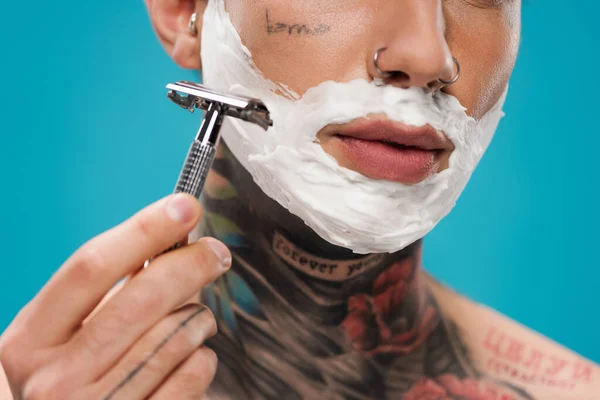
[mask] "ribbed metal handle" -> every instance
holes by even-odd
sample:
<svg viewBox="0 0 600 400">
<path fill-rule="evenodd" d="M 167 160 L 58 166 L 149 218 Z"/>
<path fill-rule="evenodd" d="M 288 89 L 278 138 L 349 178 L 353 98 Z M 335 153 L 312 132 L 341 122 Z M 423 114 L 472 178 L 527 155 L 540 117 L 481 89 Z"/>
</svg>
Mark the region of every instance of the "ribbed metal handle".
<svg viewBox="0 0 600 400">
<path fill-rule="evenodd" d="M 177 193 L 188 193 L 199 199 L 209 171 L 215 156 L 216 151 L 214 146 L 209 143 L 203 144 L 199 141 L 195 140 L 189 149 L 187 157 L 179 176 L 174 192 Z M 161 254 L 163 254 L 179 248 L 186 244 L 187 239 L 177 243 L 173 246 Z"/>
<path fill-rule="evenodd" d="M 216 150 L 214 146 L 208 143 L 204 144 L 198 141 L 194 141 L 189 149 L 187 157 L 179 177 L 175 189 L 175 193 L 188 193 L 199 199 L 206 180 L 207 175 L 214 159 Z"/>
</svg>

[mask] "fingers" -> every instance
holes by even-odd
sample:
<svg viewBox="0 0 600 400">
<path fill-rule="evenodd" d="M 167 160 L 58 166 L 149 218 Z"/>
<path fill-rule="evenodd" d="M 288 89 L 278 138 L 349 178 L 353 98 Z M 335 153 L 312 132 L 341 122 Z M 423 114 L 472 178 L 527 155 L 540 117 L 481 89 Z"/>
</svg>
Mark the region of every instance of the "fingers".
<svg viewBox="0 0 600 400">
<path fill-rule="evenodd" d="M 163 199 L 147 207 L 123 223 L 91 240 L 74 253 L 23 311 L 19 317 L 26 331 L 38 334 L 32 339 L 42 345 L 62 343 L 94 308 L 117 281 L 138 268 L 148 259 L 165 250 L 189 233 L 200 219 L 201 208 L 197 200 L 190 195 L 178 194 Z"/>
<path fill-rule="evenodd" d="M 100 309 L 117 293 L 127 284 L 127 280 L 123 279 L 116 284 L 103 298 L 97 305 L 91 313 L 86 317 L 82 323 L 83 324 L 87 323 L 93 316 L 95 316 Z"/>
<path fill-rule="evenodd" d="M 149 400 L 170 400 L 174 399 L 183 400 L 194 400 L 205 399 L 202 395 L 206 392 L 214 378 L 217 368 L 217 357 L 213 350 L 206 347 L 200 347 L 171 374 L 166 380 L 149 398 Z"/>
<path fill-rule="evenodd" d="M 143 271 L 110 299 L 73 337 L 64 350 L 65 357 L 64 362 L 65 371 L 74 371 L 83 382 L 93 381 L 108 368 L 141 336 L 161 319 L 227 270 L 231 264 L 231 254 L 223 244 L 212 238 L 204 238 L 198 242 L 156 258 L 149 267 Z"/>
<path fill-rule="evenodd" d="M 122 399 L 127 400 L 144 399 L 162 383 L 168 375 L 193 353 L 206 339 L 216 333 L 216 322 L 212 314 L 206 307 L 198 305 L 186 305 L 162 320 L 140 339 L 115 366 L 109 372 L 94 383 L 82 398 L 101 398 L 107 400 L 115 400 Z M 214 360 L 203 360 L 206 365 L 200 366 L 201 370 L 213 369 Z M 181 399 L 180 395 L 171 398 Z"/>
</svg>

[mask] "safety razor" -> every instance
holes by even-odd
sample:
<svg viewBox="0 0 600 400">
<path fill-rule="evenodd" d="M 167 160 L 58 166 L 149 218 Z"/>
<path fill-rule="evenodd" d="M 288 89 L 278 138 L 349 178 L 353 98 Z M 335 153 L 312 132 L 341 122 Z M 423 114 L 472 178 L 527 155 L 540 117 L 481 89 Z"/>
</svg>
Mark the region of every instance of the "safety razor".
<svg viewBox="0 0 600 400">
<path fill-rule="evenodd" d="M 273 124 L 268 110 L 260 99 L 249 98 L 218 92 L 196 83 L 187 81 L 180 81 L 166 86 L 169 90 L 168 96 L 174 103 L 192 112 L 197 108 L 206 111 L 197 134 L 189 150 L 175 188 L 174 193 L 187 193 L 199 198 L 205 183 L 207 175 L 212 166 L 220 136 L 220 131 L 224 117 L 231 117 L 255 124 L 266 130 Z M 180 246 L 184 243 L 179 243 L 175 248 Z"/>
</svg>

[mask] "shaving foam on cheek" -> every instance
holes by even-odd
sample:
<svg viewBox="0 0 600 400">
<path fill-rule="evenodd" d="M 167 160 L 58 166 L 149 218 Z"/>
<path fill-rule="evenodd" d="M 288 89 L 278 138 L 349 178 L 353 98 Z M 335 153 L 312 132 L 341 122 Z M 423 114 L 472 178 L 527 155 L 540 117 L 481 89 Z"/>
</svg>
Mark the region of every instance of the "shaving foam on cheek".
<svg viewBox="0 0 600 400">
<path fill-rule="evenodd" d="M 418 88 L 403 89 L 360 80 L 345 83 L 325 82 L 309 90 L 301 97 L 283 86 L 266 79 L 253 62 L 249 50 L 244 46 L 225 9 L 224 0 L 210 0 L 204 15 L 202 38 L 203 77 L 206 84 L 217 89 L 261 99 L 270 111 L 274 124 L 266 133 L 259 128 L 233 119 L 226 119 L 222 132 L 224 139 L 231 150 L 265 193 L 300 218 L 319 235 L 333 244 L 351 249 L 357 253 L 392 252 L 400 250 L 424 236 L 451 210 L 492 138 L 501 117 L 506 91 L 488 113 L 479 122 L 469 117 L 456 98 L 440 92 L 431 95 Z M 415 185 L 371 179 L 341 166 L 316 143 L 316 134 L 326 125 L 344 123 L 376 113 L 385 113 L 390 119 L 414 126 L 429 125 L 446 133 L 455 146 L 447 169 Z"/>
</svg>

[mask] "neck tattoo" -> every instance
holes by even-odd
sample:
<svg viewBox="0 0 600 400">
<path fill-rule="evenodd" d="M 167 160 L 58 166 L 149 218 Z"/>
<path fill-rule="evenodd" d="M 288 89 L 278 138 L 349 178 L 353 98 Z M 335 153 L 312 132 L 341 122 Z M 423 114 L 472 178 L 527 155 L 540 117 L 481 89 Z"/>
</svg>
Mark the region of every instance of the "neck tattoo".
<svg viewBox="0 0 600 400">
<path fill-rule="evenodd" d="M 230 247 L 233 257 L 232 270 L 202 291 L 202 300 L 213 312 L 218 322 L 220 332 L 207 343 L 220 357 L 219 369 L 210 391 L 232 399 L 280 399 L 283 392 L 287 399 L 390 399 L 411 398 L 436 386 L 442 394 L 476 379 L 482 390 L 495 390 L 504 396 L 497 399 L 515 400 L 531 398 L 504 383 L 487 378 L 474 367 L 452 321 L 443 316 L 427 285 L 427 277 L 421 267 L 421 241 L 417 242 L 397 253 L 360 255 L 325 242 L 300 220 L 264 194 L 254 183 L 252 178 L 225 146 L 221 143 L 214 166 L 207 180 L 203 200 L 205 214 L 198 233 L 219 238 Z"/>
</svg>

